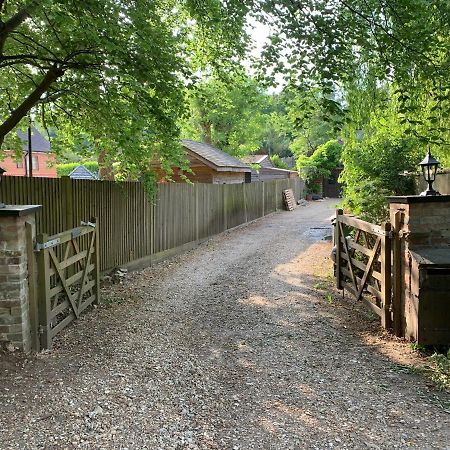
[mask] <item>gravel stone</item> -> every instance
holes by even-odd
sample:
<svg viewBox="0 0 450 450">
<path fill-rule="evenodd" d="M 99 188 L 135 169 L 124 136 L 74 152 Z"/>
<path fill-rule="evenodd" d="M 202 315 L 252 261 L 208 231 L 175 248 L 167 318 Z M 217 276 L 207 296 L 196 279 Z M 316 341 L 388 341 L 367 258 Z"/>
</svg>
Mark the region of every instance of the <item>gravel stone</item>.
<svg viewBox="0 0 450 450">
<path fill-rule="evenodd" d="M 420 362 L 406 342 L 386 336 L 369 317 L 366 311 L 336 291 L 325 277 L 331 273 L 329 225 L 334 206 L 332 201 L 311 202 L 292 212 L 281 212 L 213 238 L 196 249 L 144 271 L 124 273 L 123 281 L 103 288 L 104 304 L 90 311 L 57 337 L 54 350 L 29 357 L 7 352 L 0 354 L 0 449 L 236 449 L 450 449 L 450 419 L 447 394 L 438 392 L 424 377 L 407 368 Z"/>
</svg>

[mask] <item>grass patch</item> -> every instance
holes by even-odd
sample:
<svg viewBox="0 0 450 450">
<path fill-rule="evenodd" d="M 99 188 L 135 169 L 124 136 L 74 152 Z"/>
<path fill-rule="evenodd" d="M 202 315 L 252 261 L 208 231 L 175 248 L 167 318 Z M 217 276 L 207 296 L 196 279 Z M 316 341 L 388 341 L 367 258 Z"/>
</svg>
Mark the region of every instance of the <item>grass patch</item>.
<svg viewBox="0 0 450 450">
<path fill-rule="evenodd" d="M 415 351 L 419 353 L 428 360 L 429 364 L 428 366 L 423 368 L 422 372 L 433 381 L 433 382 L 439 390 L 450 392 L 450 348 L 439 348 L 431 347 L 415 344 L 411 344 L 411 348 Z"/>
</svg>

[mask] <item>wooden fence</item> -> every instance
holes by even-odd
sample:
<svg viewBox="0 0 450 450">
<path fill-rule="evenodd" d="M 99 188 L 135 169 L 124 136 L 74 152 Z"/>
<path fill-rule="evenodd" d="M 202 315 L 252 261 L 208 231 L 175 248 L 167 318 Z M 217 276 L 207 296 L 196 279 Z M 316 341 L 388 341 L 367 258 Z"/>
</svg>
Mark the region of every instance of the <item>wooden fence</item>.
<svg viewBox="0 0 450 450">
<path fill-rule="evenodd" d="M 292 188 L 298 200 L 305 184 L 299 179 L 291 179 L 243 184 L 192 184 L 174 183 L 160 184 L 154 202 L 149 202 L 141 183 L 131 182 L 117 183 L 106 181 L 14 177 L 5 176 L 0 184 L 0 199 L 8 204 L 39 204 L 44 207 L 37 213 L 36 221 L 37 233 L 52 235 L 74 228 L 93 217 L 98 218 L 100 257 L 100 269 L 104 271 L 134 262 L 148 263 L 164 257 L 170 253 L 236 226 L 263 216 L 283 208 L 282 190 Z"/>
</svg>

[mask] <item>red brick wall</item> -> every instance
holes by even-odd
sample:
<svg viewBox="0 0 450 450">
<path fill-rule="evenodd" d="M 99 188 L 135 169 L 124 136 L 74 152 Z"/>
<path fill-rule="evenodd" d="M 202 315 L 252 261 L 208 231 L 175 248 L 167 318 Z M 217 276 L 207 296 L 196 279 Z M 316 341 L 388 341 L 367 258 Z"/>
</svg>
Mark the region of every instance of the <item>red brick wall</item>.
<svg viewBox="0 0 450 450">
<path fill-rule="evenodd" d="M 33 158 L 37 158 L 37 163 L 38 167 L 33 169 L 33 177 L 39 177 L 56 178 L 57 176 L 54 154 L 39 152 L 33 152 Z M 18 164 L 14 156 L 13 152 L 6 151 L 6 157 L 0 163 L 0 167 L 6 170 L 5 176 L 25 176 L 26 174 L 25 157 L 22 163 L 22 167 L 17 167 Z"/>
</svg>

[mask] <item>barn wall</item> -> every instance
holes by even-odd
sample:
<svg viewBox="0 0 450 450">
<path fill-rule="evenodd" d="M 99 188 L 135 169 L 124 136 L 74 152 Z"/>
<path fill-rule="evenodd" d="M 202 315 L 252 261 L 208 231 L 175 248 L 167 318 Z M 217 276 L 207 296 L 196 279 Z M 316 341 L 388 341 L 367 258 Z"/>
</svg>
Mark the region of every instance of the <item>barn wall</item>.
<svg viewBox="0 0 450 450">
<path fill-rule="evenodd" d="M 245 181 L 245 172 L 214 172 L 213 179 L 213 183 L 218 184 L 229 184 L 244 183 Z"/>
</svg>

